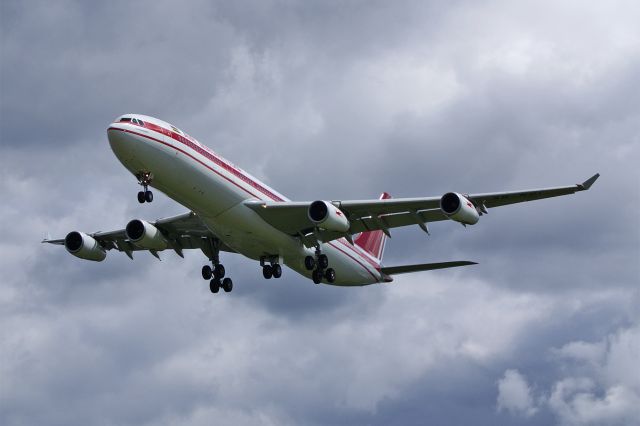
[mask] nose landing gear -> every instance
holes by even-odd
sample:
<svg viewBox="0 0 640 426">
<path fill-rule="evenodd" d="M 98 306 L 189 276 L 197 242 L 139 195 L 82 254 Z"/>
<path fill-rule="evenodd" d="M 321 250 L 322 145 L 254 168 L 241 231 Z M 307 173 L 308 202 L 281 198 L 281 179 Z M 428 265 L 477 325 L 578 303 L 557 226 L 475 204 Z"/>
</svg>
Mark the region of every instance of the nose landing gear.
<svg viewBox="0 0 640 426">
<path fill-rule="evenodd" d="M 148 188 L 148 187 L 152 181 L 153 175 L 149 172 L 144 171 L 137 174 L 136 176 L 138 180 L 139 184 L 143 186 L 143 191 L 138 192 L 137 198 L 139 203 L 143 203 L 146 202 L 151 203 L 153 200 L 153 194 Z"/>
</svg>

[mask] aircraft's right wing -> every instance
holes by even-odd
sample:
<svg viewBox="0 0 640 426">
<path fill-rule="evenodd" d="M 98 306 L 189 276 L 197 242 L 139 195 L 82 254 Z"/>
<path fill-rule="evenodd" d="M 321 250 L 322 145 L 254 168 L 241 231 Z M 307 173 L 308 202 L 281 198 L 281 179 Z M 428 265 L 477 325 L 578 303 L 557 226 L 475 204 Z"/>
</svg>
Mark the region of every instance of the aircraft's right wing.
<svg viewBox="0 0 640 426">
<path fill-rule="evenodd" d="M 281 231 L 293 236 L 299 236 L 308 247 L 315 245 L 318 239 L 325 242 L 344 237 L 348 239 L 354 234 L 367 231 L 381 230 L 388 234 L 391 228 L 413 225 L 417 225 L 427 232 L 426 223 L 450 219 L 439 206 L 443 197 L 420 197 L 414 198 L 359 200 L 348 200 L 324 202 L 328 210 L 332 209 L 335 214 L 345 216 L 348 221 L 348 229 L 333 230 L 316 226 L 308 216 L 312 202 L 271 202 L 255 200 L 244 202 L 268 223 Z M 518 191 L 471 194 L 460 195 L 469 208 L 481 214 L 486 214 L 488 208 L 572 194 L 589 189 L 600 175 L 596 174 L 580 184 L 558 187 Z M 457 197 L 455 193 L 449 193 Z"/>
<path fill-rule="evenodd" d="M 159 230 L 167 244 L 166 248 L 174 250 L 178 255 L 183 256 L 182 251 L 186 249 L 201 249 L 207 257 L 211 257 L 213 241 L 218 245 L 217 250 L 229 252 L 234 252 L 234 250 L 220 242 L 195 213 L 190 212 L 158 220 L 149 223 Z M 156 257 L 159 250 L 144 248 L 129 240 L 125 228 L 112 231 L 96 232 L 88 235 L 94 239 L 105 250 L 114 249 L 125 253 L 131 258 L 134 251 L 146 250 Z M 41 242 L 59 245 L 64 245 L 65 239 L 45 239 Z"/>
</svg>

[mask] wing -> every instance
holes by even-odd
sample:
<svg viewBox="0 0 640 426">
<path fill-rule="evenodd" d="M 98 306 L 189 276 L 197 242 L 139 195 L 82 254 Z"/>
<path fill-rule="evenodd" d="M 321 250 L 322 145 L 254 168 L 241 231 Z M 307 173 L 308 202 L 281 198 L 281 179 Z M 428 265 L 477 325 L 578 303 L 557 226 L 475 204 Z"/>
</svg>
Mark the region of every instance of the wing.
<svg viewBox="0 0 640 426">
<path fill-rule="evenodd" d="M 440 208 L 440 197 L 426 197 L 422 198 L 411 198 L 341 201 L 330 202 L 347 216 L 350 226 L 348 232 L 336 232 L 324 230 L 315 230 L 314 225 L 307 216 L 311 202 L 281 202 L 247 201 L 246 205 L 251 208 L 269 224 L 290 235 L 302 237 L 305 244 L 310 247 L 315 244 L 317 238 L 325 242 L 366 231 L 381 230 L 388 234 L 390 228 L 412 225 L 418 225 L 428 233 L 425 223 L 445 220 L 449 219 Z M 508 192 L 485 193 L 465 195 L 481 213 L 486 213 L 488 208 L 572 194 L 581 191 L 588 190 L 600 175 L 596 174 L 583 183 L 568 186 Z"/>
<path fill-rule="evenodd" d="M 151 222 L 163 235 L 169 243 L 170 248 L 183 258 L 182 250 L 187 249 L 201 249 L 209 258 L 212 251 L 212 241 L 216 240 L 220 251 L 234 252 L 234 250 L 220 242 L 195 213 L 189 212 L 183 214 Z M 89 235 L 95 239 L 106 250 L 114 249 L 125 253 L 131 258 L 134 251 L 146 250 L 129 241 L 126 235 L 125 229 L 113 230 L 115 231 L 97 232 Z M 45 239 L 41 242 L 51 244 L 64 245 L 64 239 Z M 147 250 L 157 257 L 157 250 Z"/>
</svg>

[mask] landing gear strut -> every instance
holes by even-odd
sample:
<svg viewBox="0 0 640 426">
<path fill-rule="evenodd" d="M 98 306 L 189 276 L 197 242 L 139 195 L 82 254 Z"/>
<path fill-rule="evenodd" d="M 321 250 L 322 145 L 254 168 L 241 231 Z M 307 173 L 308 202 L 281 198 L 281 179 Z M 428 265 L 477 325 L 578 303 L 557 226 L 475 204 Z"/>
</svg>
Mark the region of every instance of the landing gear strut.
<svg viewBox="0 0 640 426">
<path fill-rule="evenodd" d="M 221 287 L 226 292 L 231 292 L 233 288 L 233 282 L 230 277 L 225 278 L 226 271 L 224 266 L 219 261 L 219 240 L 211 240 L 211 258 L 212 266 L 208 265 L 204 265 L 202 268 L 202 277 L 206 280 L 210 280 L 210 291 L 213 293 L 218 293 Z"/>
<path fill-rule="evenodd" d="M 139 184 L 143 186 L 143 191 L 138 192 L 137 197 L 140 204 L 146 202 L 151 203 L 153 200 L 153 193 L 147 188 L 152 181 L 152 174 L 149 172 L 140 172 L 136 177 L 138 178 Z"/>
</svg>

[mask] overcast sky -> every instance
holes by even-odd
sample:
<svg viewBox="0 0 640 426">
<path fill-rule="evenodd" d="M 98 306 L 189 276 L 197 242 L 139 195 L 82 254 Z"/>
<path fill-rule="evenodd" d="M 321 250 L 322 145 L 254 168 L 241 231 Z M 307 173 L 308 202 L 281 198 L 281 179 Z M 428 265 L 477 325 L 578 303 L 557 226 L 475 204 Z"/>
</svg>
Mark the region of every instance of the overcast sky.
<svg viewBox="0 0 640 426">
<path fill-rule="evenodd" d="M 640 222 L 640 3 L 630 1 L 317 1 L 130 1 L 94 2 L 1 0 L 0 195 L 0 425 L 321 425 L 325 424 L 418 425 L 427 424 L 640 425 Z M 206 259 L 200 252 L 162 254 L 162 262 L 143 252 L 130 261 L 123 253 L 110 252 L 105 263 L 91 263 L 71 257 L 63 248 L 39 244 L 45 233 L 62 238 L 67 232 L 118 229 L 134 218 L 154 219 L 186 211 L 157 190 L 154 204 L 137 204 L 137 183 L 110 152 L 105 129 L 116 116 L 130 112 L 152 115 L 171 122 L 294 200 L 376 198 L 384 190 L 396 196 L 437 196 L 451 190 L 470 193 L 575 184 L 600 171 L 602 178 L 587 193 L 492 210 L 471 228 L 447 221 L 432 224 L 430 237 L 416 227 L 394 231 L 384 258 L 385 265 L 472 259 L 478 266 L 400 276 L 392 284 L 355 288 L 316 286 L 286 268 L 283 279 L 264 281 L 258 263 L 225 253 L 222 259 L 236 286 L 232 294 L 211 295 L 199 272 Z"/>
</svg>

